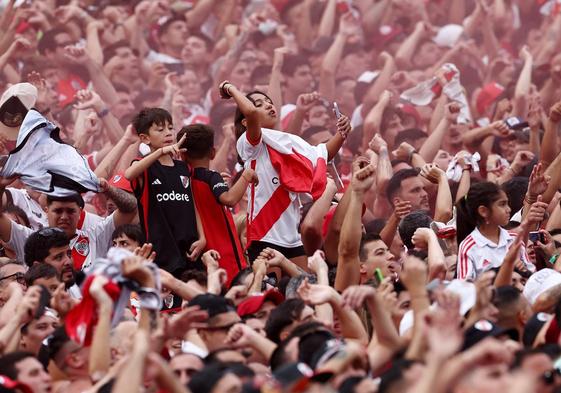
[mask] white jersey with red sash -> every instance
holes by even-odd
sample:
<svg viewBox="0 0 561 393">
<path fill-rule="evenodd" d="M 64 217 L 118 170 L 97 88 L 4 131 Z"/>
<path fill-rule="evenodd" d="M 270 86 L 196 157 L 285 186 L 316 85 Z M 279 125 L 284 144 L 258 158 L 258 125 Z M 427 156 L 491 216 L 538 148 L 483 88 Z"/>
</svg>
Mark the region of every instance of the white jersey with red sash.
<svg viewBox="0 0 561 393">
<path fill-rule="evenodd" d="M 260 183 L 256 186 L 252 185 L 248 192 L 248 220 L 247 229 L 248 245 L 253 241 L 263 241 L 290 248 L 297 247 L 302 244 L 298 228 L 300 220 L 300 205 L 298 199 L 298 193 L 310 193 L 315 200 L 320 197 L 325 189 L 326 181 L 326 164 L 328 155 L 325 144 L 312 146 L 298 136 L 278 131 L 263 128 L 261 140 L 252 142 L 247 139 L 247 134 L 243 134 L 237 141 L 237 151 L 244 163 L 245 167 L 255 169 Z"/>
</svg>

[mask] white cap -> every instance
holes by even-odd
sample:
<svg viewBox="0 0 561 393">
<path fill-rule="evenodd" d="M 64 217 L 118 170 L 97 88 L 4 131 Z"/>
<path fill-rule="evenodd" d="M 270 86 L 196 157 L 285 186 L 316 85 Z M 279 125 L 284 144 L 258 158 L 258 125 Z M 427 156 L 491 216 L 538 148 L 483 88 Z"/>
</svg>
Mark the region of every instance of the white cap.
<svg viewBox="0 0 561 393">
<path fill-rule="evenodd" d="M 38 93 L 37 88 L 33 85 L 29 83 L 17 83 L 8 88 L 2 95 L 0 99 L 0 107 L 10 98 L 14 96 L 18 97 L 21 102 L 27 109 L 31 109 L 35 104 L 37 99 Z"/>
<path fill-rule="evenodd" d="M 558 272 L 552 269 L 547 268 L 539 271 L 531 275 L 526 284 L 523 293 L 526 298 L 527 298 L 531 305 L 533 305 L 539 296 L 543 293 L 555 286 L 561 284 L 561 273 Z"/>
<path fill-rule="evenodd" d="M 476 301 L 476 288 L 475 284 L 467 281 L 455 279 L 451 281 L 449 285 L 446 287 L 446 291 L 449 291 L 459 296 L 460 298 L 460 314 L 463 316 L 475 305 Z"/>
<path fill-rule="evenodd" d="M 453 24 L 449 24 L 440 28 L 438 32 L 434 38 L 433 36 L 433 42 L 435 42 L 438 46 L 443 47 L 447 47 L 452 48 L 457 42 L 465 29 L 461 25 Z"/>
</svg>

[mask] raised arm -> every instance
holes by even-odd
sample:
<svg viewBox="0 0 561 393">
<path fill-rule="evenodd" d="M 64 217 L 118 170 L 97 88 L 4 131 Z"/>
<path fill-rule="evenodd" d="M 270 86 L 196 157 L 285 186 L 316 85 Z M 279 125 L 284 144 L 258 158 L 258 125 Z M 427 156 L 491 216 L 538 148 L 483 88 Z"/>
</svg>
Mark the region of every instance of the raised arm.
<svg viewBox="0 0 561 393">
<path fill-rule="evenodd" d="M 308 255 L 311 255 L 315 250 L 320 249 L 323 243 L 322 230 L 325 215 L 327 214 L 331 206 L 333 198 L 337 192 L 337 187 L 332 179 L 328 179 L 326 188 L 322 196 L 313 203 L 303 221 L 302 222 L 300 231 L 304 247 Z"/>
<path fill-rule="evenodd" d="M 528 100 L 532 79 L 533 58 L 527 46 L 524 46 L 520 51 L 520 58 L 525 62 L 521 71 L 516 85 L 514 99 L 514 114 L 519 117 L 526 118 L 528 105 Z"/>
<path fill-rule="evenodd" d="M 257 183 L 258 179 L 256 174 L 254 170 L 250 168 L 243 169 L 243 171 L 237 182 L 226 192 L 221 194 L 219 198 L 220 203 L 230 207 L 234 207 L 243 197 L 246 191 L 248 186 L 252 183 Z"/>
<path fill-rule="evenodd" d="M 440 121 L 435 130 L 433 131 L 420 148 L 419 153 L 426 162 L 432 162 L 434 159 L 451 124 L 455 123 L 459 114 L 460 108 L 458 104 L 454 103 L 446 104 L 445 115 Z"/>
<path fill-rule="evenodd" d="M 356 285 L 360 283 L 360 268 L 359 251 L 362 234 L 362 206 L 366 192 L 371 188 L 375 180 L 375 169 L 371 164 L 365 165 L 366 161 L 358 159 L 353 164 L 353 178 L 351 184 L 351 188 L 350 203 L 342 226 L 339 244 L 339 257 L 337 268 L 335 283 L 335 290 L 342 291 L 350 285 Z"/>
<path fill-rule="evenodd" d="M 452 213 L 453 205 L 452 198 L 447 176 L 445 172 L 434 164 L 426 164 L 421 171 L 421 175 L 433 183 L 437 184 L 438 186 L 435 210 L 434 221 L 446 223 L 452 219 Z"/>
<path fill-rule="evenodd" d="M 220 84 L 220 89 L 221 95 L 225 98 L 233 98 L 242 114 L 244 115 L 246 121 L 247 137 L 249 141 L 255 143 L 261 140 L 261 129 L 259 121 L 258 111 L 254 104 L 236 87 L 229 82 L 225 81 Z"/>
</svg>

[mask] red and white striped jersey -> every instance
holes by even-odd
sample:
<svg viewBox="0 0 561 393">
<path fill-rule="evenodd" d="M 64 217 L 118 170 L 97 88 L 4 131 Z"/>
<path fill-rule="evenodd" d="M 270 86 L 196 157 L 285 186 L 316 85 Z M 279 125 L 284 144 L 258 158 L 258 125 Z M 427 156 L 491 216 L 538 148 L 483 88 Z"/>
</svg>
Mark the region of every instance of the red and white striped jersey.
<svg viewBox="0 0 561 393">
<path fill-rule="evenodd" d="M 498 244 L 494 243 L 481 234 L 481 233 L 476 227 L 460 244 L 459 248 L 457 266 L 457 279 L 475 279 L 484 272 L 501 266 L 508 250 L 514 242 L 517 236 L 500 227 L 500 235 Z M 529 261 L 526 249 L 523 245 L 520 254 L 520 259 L 531 272 L 535 271 L 535 266 Z"/>
<path fill-rule="evenodd" d="M 253 241 L 265 241 L 284 247 L 292 248 L 302 245 L 301 239 L 298 229 L 300 218 L 300 205 L 298 197 L 298 193 L 310 193 L 315 198 L 320 197 L 325 188 L 327 152 L 325 145 L 311 146 L 300 137 L 283 132 L 267 129 L 262 129 L 262 140 L 250 142 L 244 133 L 237 141 L 237 151 L 244 163 L 245 168 L 251 168 L 255 170 L 259 179 L 259 185 L 248 188 L 248 225 L 247 229 L 248 245 Z"/>
</svg>

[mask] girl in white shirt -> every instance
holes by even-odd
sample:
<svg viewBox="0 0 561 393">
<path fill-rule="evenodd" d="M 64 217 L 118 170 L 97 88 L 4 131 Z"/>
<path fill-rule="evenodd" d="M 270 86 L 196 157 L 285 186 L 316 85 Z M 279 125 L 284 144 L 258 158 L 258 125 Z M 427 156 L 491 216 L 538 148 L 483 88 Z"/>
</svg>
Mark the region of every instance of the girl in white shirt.
<svg viewBox="0 0 561 393">
<path fill-rule="evenodd" d="M 457 278 L 462 279 L 474 279 L 484 272 L 493 268 L 500 267 L 509 248 L 515 241 L 516 235 L 509 232 L 502 227 L 508 224 L 511 212 L 506 194 L 497 184 L 490 182 L 481 182 L 472 185 L 466 196 L 457 203 L 457 239 L 459 246 L 457 269 Z M 535 267 L 528 259 L 524 246 L 521 250 L 520 259 L 528 270 L 534 271 Z"/>
<path fill-rule="evenodd" d="M 277 142 L 281 145 L 290 145 L 296 151 L 304 152 L 305 157 L 313 163 L 313 173 L 299 178 L 312 187 L 305 192 L 314 195 L 314 185 L 326 180 L 325 163 L 333 158 L 342 145 L 345 136 L 350 130 L 350 120 L 343 115 L 337 123 L 339 132 L 326 143 L 315 146 L 310 145 L 297 136 L 274 130 L 278 122 L 278 114 L 272 101 L 267 95 L 259 91 L 250 92 L 246 95 L 229 82 L 223 82 L 220 86 L 220 93 L 223 98 L 233 98 L 238 107 L 235 120 L 238 153 L 245 166 L 254 169 L 259 179 L 259 185 L 249 190 L 248 222 L 248 255 L 251 263 L 266 247 L 275 248 L 298 265 L 305 267 L 307 262 L 299 232 L 300 213 L 298 196 L 302 191 L 283 181 L 283 173 L 279 173 L 279 166 L 274 164 L 275 158 L 270 143 Z M 291 169 L 284 167 L 281 172 Z"/>
</svg>

